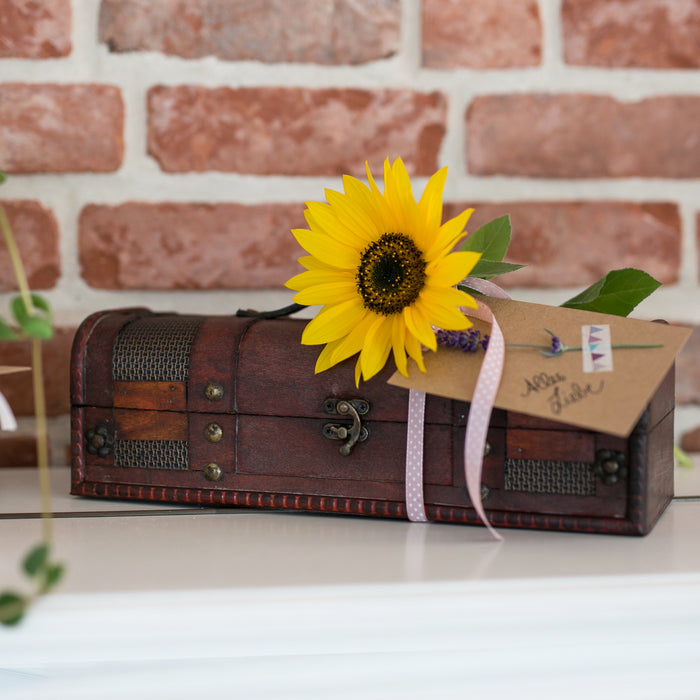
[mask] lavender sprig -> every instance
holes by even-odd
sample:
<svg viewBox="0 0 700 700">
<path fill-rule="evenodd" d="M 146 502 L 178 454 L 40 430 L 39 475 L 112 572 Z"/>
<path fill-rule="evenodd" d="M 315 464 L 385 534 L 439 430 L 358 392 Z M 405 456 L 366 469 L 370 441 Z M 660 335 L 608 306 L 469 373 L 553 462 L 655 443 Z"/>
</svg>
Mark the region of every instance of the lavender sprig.
<svg viewBox="0 0 700 700">
<path fill-rule="evenodd" d="M 446 331 L 441 329 L 436 332 L 436 338 L 438 345 L 443 345 L 446 347 L 456 348 L 464 352 L 476 352 L 480 348 L 485 351 L 488 345 L 489 335 L 485 333 L 482 338 L 480 331 L 473 328 L 463 331 Z"/>
<path fill-rule="evenodd" d="M 507 347 L 522 347 L 539 349 L 542 355 L 549 358 L 556 357 L 568 351 L 578 351 L 582 350 L 582 346 L 571 346 L 565 345 L 550 329 L 544 329 L 551 337 L 551 341 L 550 346 L 546 346 L 526 344 L 506 344 Z M 612 349 L 635 348 L 654 348 L 663 347 L 663 344 L 657 343 L 652 344 L 614 344 L 610 346 Z"/>
<path fill-rule="evenodd" d="M 475 352 L 480 348 L 485 351 L 487 349 L 490 335 L 486 334 L 482 337 L 479 330 L 472 328 L 465 331 L 447 331 L 440 329 L 436 331 L 436 338 L 438 345 L 458 349 L 464 352 Z M 552 338 L 549 346 L 540 345 L 507 343 L 505 347 L 518 347 L 539 349 L 541 355 L 550 358 L 559 356 L 568 351 L 582 351 L 582 346 L 566 346 L 558 336 L 548 329 L 544 329 Z M 617 344 L 610 346 L 615 349 L 624 348 L 650 348 L 663 347 L 663 344 Z"/>
</svg>

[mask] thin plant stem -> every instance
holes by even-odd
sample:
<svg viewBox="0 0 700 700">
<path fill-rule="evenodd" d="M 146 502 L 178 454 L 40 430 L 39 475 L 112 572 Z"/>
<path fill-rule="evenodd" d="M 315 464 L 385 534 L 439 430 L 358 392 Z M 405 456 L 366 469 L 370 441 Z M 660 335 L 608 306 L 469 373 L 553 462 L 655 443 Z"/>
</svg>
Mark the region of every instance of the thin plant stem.
<svg viewBox="0 0 700 700">
<path fill-rule="evenodd" d="M 41 499 L 43 540 L 48 545 L 52 543 L 51 492 L 48 453 L 48 437 L 43 376 L 42 344 L 39 339 L 33 338 L 32 343 L 32 350 L 33 388 L 35 408 L 37 456 Z"/>
<path fill-rule="evenodd" d="M 4 208 L 0 205 L 0 226 L 9 253 L 12 266 L 16 279 L 21 297 L 28 314 L 32 315 L 36 312 L 32 301 L 31 294 L 25 273 L 21 260 Z"/>
<path fill-rule="evenodd" d="M 654 343 L 650 344 L 616 344 L 609 346 L 613 349 L 642 349 L 663 347 L 663 344 L 659 343 Z M 548 350 L 551 346 L 528 344 L 520 344 L 506 343 L 506 347 L 512 347 L 531 348 L 543 350 Z M 561 352 L 582 350 L 582 346 L 563 346 Z"/>
<path fill-rule="evenodd" d="M 52 542 L 52 534 L 50 484 L 50 478 L 48 460 L 48 437 L 43 378 L 43 366 L 41 348 L 42 342 L 34 337 L 32 341 L 32 363 L 33 389 L 35 409 L 37 456 L 42 514 L 42 529 L 44 542 L 48 545 Z M 36 311 L 20 256 L 4 209 L 0 204 L 0 226 L 10 257 L 22 301 L 28 315 L 34 315 Z"/>
</svg>

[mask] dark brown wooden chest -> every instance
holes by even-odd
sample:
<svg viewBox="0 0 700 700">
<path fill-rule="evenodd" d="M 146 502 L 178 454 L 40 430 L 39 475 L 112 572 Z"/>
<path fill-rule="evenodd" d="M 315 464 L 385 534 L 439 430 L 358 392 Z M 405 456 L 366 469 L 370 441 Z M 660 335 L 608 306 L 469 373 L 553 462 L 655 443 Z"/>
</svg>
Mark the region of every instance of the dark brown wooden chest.
<svg viewBox="0 0 700 700">
<path fill-rule="evenodd" d="M 75 338 L 72 359 L 72 493 L 85 496 L 151 500 L 204 505 L 279 508 L 405 518 L 404 474 L 408 390 L 386 384 L 391 369 L 355 388 L 353 359 L 315 376 L 313 369 L 319 349 L 299 344 L 304 320 L 154 314 L 143 308 L 96 313 L 84 321 Z M 641 535 L 650 530 L 672 497 L 674 381 L 670 371 L 628 439 L 500 410 L 493 411 L 484 461 L 482 499 L 489 518 L 495 526 Z M 428 518 L 437 521 L 478 524 L 465 489 L 462 451 L 469 404 L 428 395 L 425 431 L 425 496 Z"/>
</svg>

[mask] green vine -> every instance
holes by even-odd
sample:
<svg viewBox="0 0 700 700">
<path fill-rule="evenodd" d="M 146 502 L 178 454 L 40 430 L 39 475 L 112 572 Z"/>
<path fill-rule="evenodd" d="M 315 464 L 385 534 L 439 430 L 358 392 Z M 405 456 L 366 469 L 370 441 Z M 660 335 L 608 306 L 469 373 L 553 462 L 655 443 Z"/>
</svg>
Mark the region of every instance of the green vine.
<svg viewBox="0 0 700 700">
<path fill-rule="evenodd" d="M 12 231 L 4 209 L 0 204 L 0 228 L 9 255 L 20 294 L 11 300 L 11 310 L 16 327 L 10 325 L 0 318 L 0 340 L 5 341 L 31 340 L 32 367 L 36 425 L 37 456 L 42 516 L 42 537 L 40 543 L 29 550 L 22 560 L 22 571 L 33 585 L 33 591 L 26 593 L 11 589 L 0 590 L 0 624 L 13 625 L 20 622 L 31 605 L 38 597 L 52 591 L 63 575 L 63 566 L 53 561 L 51 555 L 53 543 L 52 516 L 48 454 L 48 437 L 43 378 L 42 341 L 49 340 L 53 335 L 51 311 L 49 304 L 44 298 L 30 291 L 25 273 Z M 5 180 L 4 175 L 0 172 L 0 184 Z"/>
</svg>

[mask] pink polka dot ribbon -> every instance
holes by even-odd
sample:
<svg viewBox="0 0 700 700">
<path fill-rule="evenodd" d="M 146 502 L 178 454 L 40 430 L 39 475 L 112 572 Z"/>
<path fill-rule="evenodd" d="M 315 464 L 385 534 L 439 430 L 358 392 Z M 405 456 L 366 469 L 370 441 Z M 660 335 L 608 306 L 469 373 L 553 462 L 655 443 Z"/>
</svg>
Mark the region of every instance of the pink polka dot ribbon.
<svg viewBox="0 0 700 700">
<path fill-rule="evenodd" d="M 409 394 L 407 436 L 406 468 L 405 489 L 407 517 L 413 522 L 428 522 L 425 511 L 423 492 L 423 454 L 424 420 L 426 393 L 410 389 Z"/>
<path fill-rule="evenodd" d="M 481 499 L 481 481 L 484 449 L 492 410 L 500 382 L 505 354 L 505 344 L 501 329 L 488 306 L 477 300 L 477 309 L 469 309 L 468 316 L 491 323 L 491 332 L 470 405 L 464 448 L 464 465 L 467 490 L 472 506 L 481 520 L 496 540 L 503 540 L 488 521 Z M 427 522 L 423 496 L 423 448 L 425 392 L 410 390 L 408 412 L 406 465 L 406 501 L 407 517 L 414 522 Z M 500 287 L 486 280 L 467 278 L 460 283 L 486 295 L 502 298 L 511 298 Z"/>
</svg>

